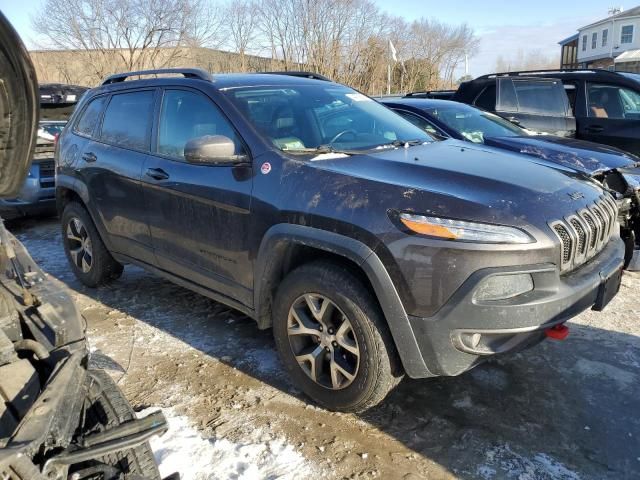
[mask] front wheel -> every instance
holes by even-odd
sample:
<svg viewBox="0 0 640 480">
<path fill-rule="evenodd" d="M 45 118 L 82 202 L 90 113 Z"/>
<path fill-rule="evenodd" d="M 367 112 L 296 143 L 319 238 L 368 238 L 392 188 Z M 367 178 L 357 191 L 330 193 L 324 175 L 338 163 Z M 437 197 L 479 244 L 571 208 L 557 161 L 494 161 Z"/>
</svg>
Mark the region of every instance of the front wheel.
<svg viewBox="0 0 640 480">
<path fill-rule="evenodd" d="M 391 336 L 377 302 L 359 279 L 345 267 L 329 262 L 316 262 L 298 267 L 286 277 L 280 286 L 274 303 L 273 322 L 274 336 L 281 359 L 295 383 L 311 398 L 328 409 L 351 412 L 363 411 L 379 403 L 401 379 L 403 375 Z"/>
<path fill-rule="evenodd" d="M 61 220 L 63 241 L 66 256 L 75 275 L 85 286 L 94 287 L 108 283 L 120 277 L 123 271 L 123 266 L 114 259 L 105 246 L 87 210 L 81 205 L 75 202 L 70 202 L 64 209 Z"/>
</svg>

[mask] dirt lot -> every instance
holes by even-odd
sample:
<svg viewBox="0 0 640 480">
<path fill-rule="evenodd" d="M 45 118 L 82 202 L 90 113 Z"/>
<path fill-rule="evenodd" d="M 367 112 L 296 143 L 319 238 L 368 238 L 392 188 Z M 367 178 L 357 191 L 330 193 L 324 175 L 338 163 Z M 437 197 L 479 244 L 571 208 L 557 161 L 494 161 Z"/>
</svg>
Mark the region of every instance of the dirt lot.
<svg viewBox="0 0 640 480">
<path fill-rule="evenodd" d="M 548 341 L 527 352 L 483 365 L 460 377 L 420 381 L 406 380 L 382 405 L 362 415 L 333 414 L 309 405 L 282 375 L 269 330 L 261 333 L 249 319 L 212 301 L 129 266 L 120 280 L 107 288 L 93 290 L 82 287 L 69 270 L 61 246 L 59 227 L 55 220 L 40 219 L 9 225 L 46 272 L 69 287 L 87 321 L 93 361 L 105 368 L 117 379 L 135 408 L 162 407 L 177 421 L 189 423 L 196 438 L 217 451 L 210 464 L 198 467 L 202 455 L 193 451 L 188 478 L 323 478 L 446 479 L 640 479 L 640 274 L 626 274 L 620 293 L 603 314 L 585 313 L 571 322 L 571 334 L 565 342 Z M 154 442 L 159 457 L 163 457 L 163 442 Z"/>
</svg>

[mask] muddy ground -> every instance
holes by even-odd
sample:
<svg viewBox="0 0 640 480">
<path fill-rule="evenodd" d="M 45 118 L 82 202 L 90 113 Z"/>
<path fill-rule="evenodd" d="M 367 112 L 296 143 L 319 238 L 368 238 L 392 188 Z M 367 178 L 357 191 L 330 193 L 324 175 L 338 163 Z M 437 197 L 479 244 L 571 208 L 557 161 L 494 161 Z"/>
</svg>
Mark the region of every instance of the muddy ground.
<svg viewBox="0 0 640 480">
<path fill-rule="evenodd" d="M 488 479 L 640 479 L 640 274 L 625 274 L 621 291 L 604 313 L 585 312 L 570 323 L 571 333 L 565 342 L 548 341 L 529 351 L 486 364 L 460 377 L 425 380 L 405 380 L 382 405 L 362 415 L 336 414 L 311 406 L 281 372 L 270 331 L 259 331 L 248 318 L 217 303 L 133 267 L 127 267 L 122 278 L 110 286 L 94 290 L 83 287 L 70 272 L 63 253 L 58 223 L 50 218 L 16 222 L 9 226 L 47 273 L 67 285 L 87 321 L 93 361 L 110 371 L 136 409 L 161 405 L 189 418 L 204 438 L 263 441 L 284 439 L 306 458 L 310 467 L 291 473 L 291 478 Z"/>
</svg>

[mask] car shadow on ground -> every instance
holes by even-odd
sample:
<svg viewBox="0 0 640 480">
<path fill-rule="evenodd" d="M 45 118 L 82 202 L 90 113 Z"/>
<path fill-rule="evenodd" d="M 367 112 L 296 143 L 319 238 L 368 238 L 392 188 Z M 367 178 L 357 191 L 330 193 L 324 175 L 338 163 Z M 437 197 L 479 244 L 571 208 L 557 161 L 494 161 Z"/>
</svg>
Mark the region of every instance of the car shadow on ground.
<svg viewBox="0 0 640 480">
<path fill-rule="evenodd" d="M 548 341 L 528 351 L 486 363 L 459 377 L 418 380 L 405 379 L 381 405 L 357 416 L 376 429 L 391 437 L 419 456 L 438 464 L 460 478 L 577 479 L 640 479 L 640 340 L 638 336 L 572 323 L 570 337 L 564 342 Z M 61 247 L 59 228 L 55 220 L 37 220 L 12 225 L 13 230 L 43 269 L 65 283 L 72 289 L 167 333 L 198 350 L 290 395 L 302 398 L 292 387 L 280 368 L 270 331 L 259 331 L 250 319 L 217 303 L 136 268 L 128 267 L 123 277 L 108 287 L 89 289 L 80 285 L 69 269 Z"/>
</svg>

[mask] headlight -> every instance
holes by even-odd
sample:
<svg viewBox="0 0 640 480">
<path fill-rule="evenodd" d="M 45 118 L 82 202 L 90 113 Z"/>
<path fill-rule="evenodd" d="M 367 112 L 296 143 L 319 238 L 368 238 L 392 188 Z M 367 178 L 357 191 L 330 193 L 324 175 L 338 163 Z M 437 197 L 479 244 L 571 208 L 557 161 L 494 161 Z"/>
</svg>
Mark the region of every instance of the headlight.
<svg viewBox="0 0 640 480">
<path fill-rule="evenodd" d="M 518 274 L 496 275 L 485 278 L 479 285 L 474 293 L 473 298 L 476 301 L 491 301 L 507 299 L 526 293 L 534 289 L 533 277 L 527 273 L 525 274 Z"/>
<path fill-rule="evenodd" d="M 530 235 L 516 227 L 505 226 L 427 216 L 405 213 L 400 213 L 400 220 L 407 228 L 416 233 L 445 239 L 484 243 L 499 243 L 520 244 L 531 243 L 535 241 Z"/>
</svg>

